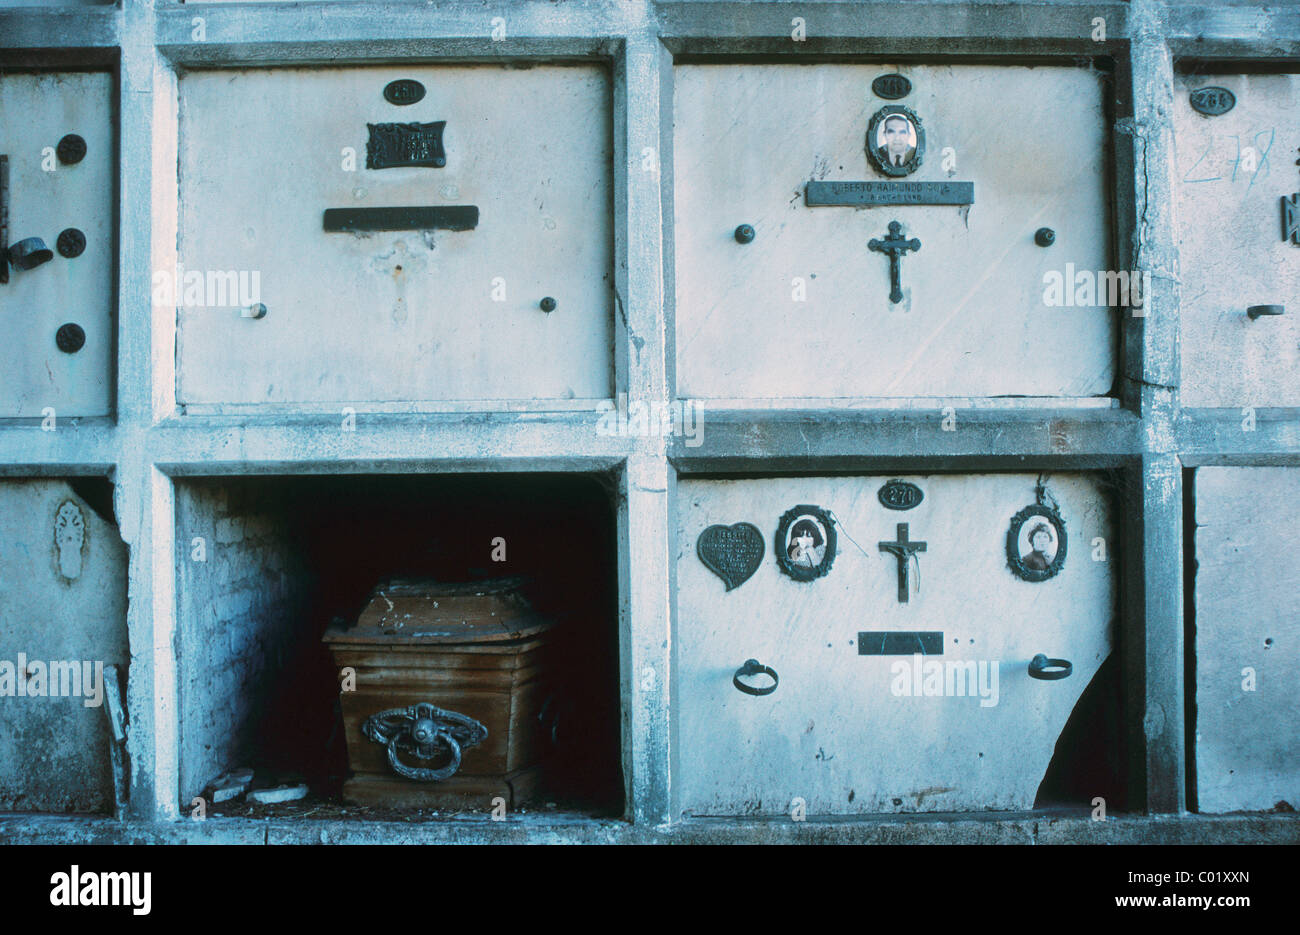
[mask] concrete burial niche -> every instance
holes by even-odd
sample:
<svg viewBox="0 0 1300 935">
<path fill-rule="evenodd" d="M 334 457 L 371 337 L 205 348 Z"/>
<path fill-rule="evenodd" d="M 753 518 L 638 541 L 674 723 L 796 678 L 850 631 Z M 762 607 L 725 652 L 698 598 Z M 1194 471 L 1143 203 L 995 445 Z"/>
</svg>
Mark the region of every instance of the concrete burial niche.
<svg viewBox="0 0 1300 935">
<path fill-rule="evenodd" d="M 705 398 L 806 398 L 978 396 L 1087 397 L 1111 394 L 1119 312 L 1077 290 L 1049 297 L 1047 276 L 1090 278 L 1113 267 L 1107 160 L 1107 76 L 1095 70 L 1070 67 L 690 64 L 674 68 L 675 162 L 676 352 L 680 395 Z M 808 206 L 808 183 L 855 182 L 910 186 L 973 183 L 973 205 Z M 920 163 L 899 176 L 885 176 L 866 150 L 878 142 L 872 119 L 888 107 L 906 109 Z M 900 223 L 899 237 L 920 242 L 900 259 L 900 301 L 891 301 L 891 259 L 869 245 L 888 238 L 893 220 Z M 873 95 L 873 79 L 891 73 L 904 74 L 912 90 L 897 100 Z M 1035 242 L 1041 228 L 1054 232 L 1050 247 Z"/>
<path fill-rule="evenodd" d="M 0 283 L 0 300 L 11 323 L 8 339 L 0 345 L 0 417 L 62 417 L 107 415 L 111 409 L 114 338 L 113 324 L 115 247 L 113 203 L 116 186 L 115 112 L 112 75 L 95 71 L 0 74 L 0 156 L 6 157 L 8 172 L 8 223 L 2 247 L 29 244 L 8 264 L 8 281 Z"/>
<path fill-rule="evenodd" d="M 105 480 L 73 480 L 0 480 L 0 678 L 0 810 L 32 812 L 113 812 L 115 801 L 107 710 L 107 666 L 119 667 L 121 693 L 125 694 L 128 657 L 126 618 L 127 596 L 127 553 L 111 513 L 111 488 Z"/>
<path fill-rule="evenodd" d="M 619 722 L 614 518 L 604 483 L 594 477 L 550 475 L 437 476 L 433 475 L 186 479 L 177 484 L 177 592 L 180 650 L 180 805 L 186 811 L 211 781 L 231 769 L 253 767 L 261 781 L 305 780 L 313 805 L 336 806 L 349 769 L 340 706 L 340 675 L 321 636 L 334 620 L 353 623 L 376 585 L 385 578 L 430 578 L 453 583 L 520 575 L 529 579 L 524 592 L 538 612 L 555 619 L 565 689 L 547 713 L 561 718 L 536 802 L 586 814 L 621 814 L 623 806 Z M 237 800 L 227 805 L 246 815 L 248 805 Z M 491 810 L 486 798 L 476 810 Z"/>
<path fill-rule="evenodd" d="M 155 295 L 155 307 L 177 307 L 177 399 L 191 411 L 219 404 L 383 404 L 419 408 L 423 402 L 520 400 L 553 408 L 584 407 L 611 394 L 613 329 L 610 85 L 608 72 L 600 66 L 460 67 L 418 65 L 404 68 L 269 69 L 188 73 L 180 79 L 180 266 L 173 296 Z M 413 103 L 394 104 L 384 94 L 393 82 L 418 83 L 426 93 Z M 423 209 L 395 221 L 347 217 L 384 208 Z M 343 230 L 329 230 L 325 211 L 341 212 Z"/>
<path fill-rule="evenodd" d="M 1116 809 L 1123 768 L 1116 655 L 1116 527 L 1105 480 L 1091 475 L 1052 474 L 1046 483 L 1065 525 L 1065 560 L 1053 577 L 1034 582 L 1015 575 L 1008 563 L 1007 538 L 1013 517 L 1035 501 L 1035 475 L 905 476 L 924 496 L 911 510 L 886 509 L 879 493 L 891 476 L 684 480 L 679 485 L 676 650 L 681 792 L 678 808 L 683 815 L 789 815 L 796 805 L 811 815 L 1028 809 L 1038 804 L 1089 807 L 1097 795 Z M 787 544 L 775 541 L 780 518 L 814 505 L 832 514 L 837 549 L 828 573 L 804 582 L 782 571 L 777 555 Z M 697 557 L 698 539 L 707 526 L 754 524 L 764 537 L 764 554 L 752 576 L 732 590 Z M 754 697 L 737 690 L 732 677 L 749 658 L 776 670 L 780 681 L 772 694 Z M 899 541 L 899 523 L 907 523 L 907 541 L 927 544 L 908 565 L 908 601 L 899 601 L 899 559 L 878 544 Z M 1073 663 L 1072 675 L 1054 681 L 1029 677 L 1030 661 L 1039 654 Z M 941 692 L 929 679 L 941 667 Z M 762 687 L 766 675 L 740 681 Z"/>
<path fill-rule="evenodd" d="M 1292 74 L 1245 74 L 1179 73 L 1174 95 L 1175 179 L 1181 279 L 1181 402 L 1188 407 L 1300 406 L 1300 245 L 1283 236 L 1283 198 L 1293 201 L 1300 190 L 1300 129 L 1294 118 L 1300 107 L 1300 76 Z M 1203 88 L 1222 88 L 1232 96 L 1233 106 L 1226 113 L 1207 115 L 1192 108 L 1192 94 Z M 1282 306 L 1283 314 L 1249 315 L 1248 309 L 1258 306 Z"/>
<path fill-rule="evenodd" d="M 1300 469 L 1275 467 L 1205 468 L 1195 471 L 1194 590 L 1196 809 L 1210 813 L 1279 809 L 1291 812 L 1300 806 L 1300 651 L 1299 598 L 1294 584 L 1300 577 L 1300 558 L 1295 551 L 1295 530 L 1300 520 Z"/>
</svg>

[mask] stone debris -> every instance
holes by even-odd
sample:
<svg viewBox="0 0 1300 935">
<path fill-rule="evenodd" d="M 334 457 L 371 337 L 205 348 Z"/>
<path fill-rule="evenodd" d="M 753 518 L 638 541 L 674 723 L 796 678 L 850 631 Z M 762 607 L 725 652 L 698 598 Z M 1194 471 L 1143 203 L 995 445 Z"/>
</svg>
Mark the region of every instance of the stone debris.
<svg viewBox="0 0 1300 935">
<path fill-rule="evenodd" d="M 239 768 L 226 773 L 211 782 L 208 787 L 208 797 L 213 804 L 217 804 L 238 798 L 247 791 L 253 778 L 254 770 L 247 768 Z"/>
<path fill-rule="evenodd" d="M 308 793 L 308 787 L 304 784 L 290 784 L 255 790 L 248 793 L 247 801 L 264 804 L 273 804 L 298 800 L 306 797 Z"/>
</svg>

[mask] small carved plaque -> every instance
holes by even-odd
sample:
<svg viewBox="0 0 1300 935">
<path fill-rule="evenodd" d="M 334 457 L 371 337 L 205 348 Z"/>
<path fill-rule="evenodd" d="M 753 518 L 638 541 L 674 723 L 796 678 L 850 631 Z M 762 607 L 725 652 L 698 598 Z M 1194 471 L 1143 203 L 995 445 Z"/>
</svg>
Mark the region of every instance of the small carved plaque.
<svg viewBox="0 0 1300 935">
<path fill-rule="evenodd" d="M 894 73 L 879 76 L 872 82 L 872 90 L 875 95 L 886 100 L 895 100 L 900 99 L 908 95 L 912 89 L 911 80 L 900 74 Z"/>
<path fill-rule="evenodd" d="M 427 123 L 393 123 L 367 124 L 370 136 L 367 145 L 366 169 L 419 166 L 440 168 L 446 166 L 446 156 L 442 139 L 446 121 Z"/>
<path fill-rule="evenodd" d="M 903 511 L 912 509 L 922 502 L 924 495 L 920 488 L 916 485 L 902 480 L 894 479 L 882 486 L 878 492 L 878 498 L 881 504 L 888 509 Z"/>
<path fill-rule="evenodd" d="M 724 581 L 727 592 L 739 586 L 752 576 L 761 563 L 765 548 L 763 536 L 758 527 L 746 522 L 740 522 L 730 526 L 712 525 L 703 530 L 697 540 L 697 554 L 701 562 Z"/>
<path fill-rule="evenodd" d="M 1189 97 L 1192 108 L 1203 115 L 1214 116 L 1225 114 L 1233 109 L 1236 103 L 1234 94 L 1226 88 L 1214 86 L 1207 86 L 1191 91 Z"/>
<path fill-rule="evenodd" d="M 391 82 L 384 88 L 383 94 L 387 102 L 400 106 L 415 104 L 425 97 L 426 90 L 422 83 L 413 79 L 398 79 Z"/>
</svg>

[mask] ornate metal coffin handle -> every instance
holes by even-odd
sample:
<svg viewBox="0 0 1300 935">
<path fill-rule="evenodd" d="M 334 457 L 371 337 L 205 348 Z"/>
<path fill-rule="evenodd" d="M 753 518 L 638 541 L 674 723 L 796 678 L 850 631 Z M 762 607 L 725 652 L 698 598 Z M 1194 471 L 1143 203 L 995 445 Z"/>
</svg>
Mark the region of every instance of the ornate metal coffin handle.
<svg viewBox="0 0 1300 935">
<path fill-rule="evenodd" d="M 1058 680 L 1068 677 L 1072 672 L 1072 663 L 1064 659 L 1050 658 L 1041 653 L 1034 656 L 1028 667 L 1028 674 L 1035 679 L 1046 680 Z"/>
<path fill-rule="evenodd" d="M 408 779 L 427 782 L 444 780 L 455 774 L 460 766 L 463 749 L 478 745 L 488 737 L 488 730 L 483 724 L 463 714 L 441 709 L 429 703 L 420 703 L 403 708 L 389 709 L 370 716 L 362 725 L 362 732 L 368 739 L 386 746 L 389 763 L 395 772 Z M 410 766 L 400 761 L 399 751 L 414 755 L 419 760 L 431 760 L 442 754 L 450 754 L 450 762 L 440 768 Z"/>
<path fill-rule="evenodd" d="M 775 691 L 779 682 L 778 674 L 772 667 L 760 664 L 756 659 L 749 659 L 733 674 L 733 685 L 742 692 L 756 696 L 762 696 L 770 694 Z M 770 676 L 772 680 L 772 685 L 761 687 L 756 687 L 748 685 L 740 681 L 742 676 L 746 677 L 764 674 Z"/>
</svg>

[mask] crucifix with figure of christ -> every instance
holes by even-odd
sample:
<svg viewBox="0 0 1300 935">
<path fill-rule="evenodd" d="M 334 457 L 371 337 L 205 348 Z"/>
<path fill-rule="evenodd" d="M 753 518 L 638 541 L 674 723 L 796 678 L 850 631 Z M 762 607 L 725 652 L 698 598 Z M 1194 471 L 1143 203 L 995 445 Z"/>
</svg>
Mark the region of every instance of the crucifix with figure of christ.
<svg viewBox="0 0 1300 935">
<path fill-rule="evenodd" d="M 903 295 L 901 288 L 901 259 L 909 251 L 918 251 L 922 243 L 916 238 L 906 239 L 901 234 L 901 223 L 895 220 L 889 223 L 889 235 L 884 240 L 872 238 L 868 244 L 870 250 L 885 253 L 889 256 L 891 289 L 889 297 L 891 302 L 896 304 L 902 301 Z"/>
<path fill-rule="evenodd" d="M 927 541 L 909 541 L 909 523 L 897 523 L 896 528 L 897 537 L 895 541 L 882 541 L 878 543 L 880 551 L 891 553 L 897 558 L 898 570 L 898 602 L 903 603 L 909 602 L 909 558 L 916 553 L 927 551 Z"/>
</svg>

